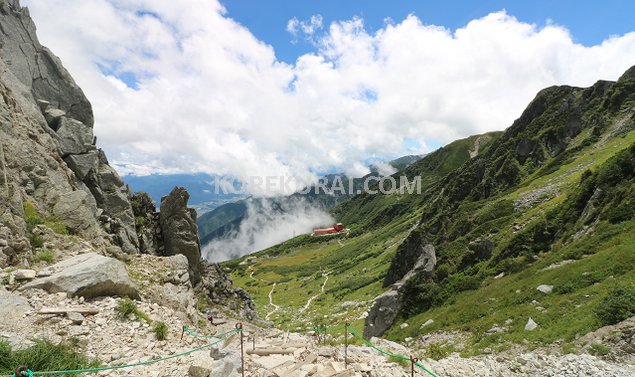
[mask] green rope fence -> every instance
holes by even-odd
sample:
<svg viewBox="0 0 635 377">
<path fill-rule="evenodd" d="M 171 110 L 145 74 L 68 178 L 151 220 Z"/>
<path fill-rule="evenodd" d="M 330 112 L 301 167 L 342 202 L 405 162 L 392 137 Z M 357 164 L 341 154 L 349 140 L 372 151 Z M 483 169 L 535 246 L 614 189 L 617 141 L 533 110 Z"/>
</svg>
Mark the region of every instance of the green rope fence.
<svg viewBox="0 0 635 377">
<path fill-rule="evenodd" d="M 191 336 L 196 338 L 211 339 L 220 339 L 222 336 L 224 340 L 226 335 L 236 332 L 236 329 L 234 329 L 225 333 L 218 334 L 214 335 L 205 335 L 194 332 L 194 331 L 198 330 L 195 328 L 191 328 L 187 326 L 183 326 L 182 331 L 187 334 Z"/>
<path fill-rule="evenodd" d="M 193 353 L 213 346 L 223 341 L 232 335 L 242 332 L 242 327 L 238 327 L 229 331 L 220 334 L 212 335 L 205 335 L 195 332 L 196 329 L 183 326 L 182 330 L 182 334 L 186 333 L 192 337 L 204 339 L 218 339 L 215 341 L 204 345 L 191 350 L 161 358 L 147 361 L 117 366 L 109 366 L 83 369 L 35 372 L 25 368 L 19 372 L 19 374 L 14 373 L 11 377 L 28 377 L 65 374 L 93 373 L 102 371 L 127 368 L 152 364 L 188 355 Z M 325 333 L 330 330 L 333 334 L 337 331 L 346 330 L 362 342 L 371 348 L 386 356 L 405 361 L 409 361 L 433 377 L 439 377 L 434 373 L 421 364 L 418 360 L 388 352 L 376 346 L 359 334 L 353 326 L 346 326 L 329 327 L 325 326 L 317 326 L 313 330 L 316 334 Z"/>
<path fill-rule="evenodd" d="M 212 336 L 218 339 L 217 341 L 180 353 L 157 359 L 141 362 L 116 366 L 109 366 L 93 368 L 70 370 L 48 371 L 37 371 L 35 372 L 28 369 L 21 371 L 19 376 L 14 373 L 12 377 L 29 377 L 62 374 L 69 374 L 92 373 L 109 370 L 120 369 L 139 366 L 148 365 L 188 355 L 193 353 L 213 346 L 221 342 L 231 335 L 242 331 L 242 329 L 237 328 L 227 332 Z M 185 331 L 186 326 L 184 326 Z"/>
<path fill-rule="evenodd" d="M 334 333 L 335 331 L 347 329 L 353 336 L 357 338 L 365 344 L 375 350 L 386 356 L 391 357 L 398 359 L 412 362 L 418 367 L 433 377 L 438 377 L 436 374 L 428 369 L 419 362 L 414 360 L 409 357 L 404 356 L 395 354 L 381 349 L 374 345 L 369 341 L 361 336 L 354 327 L 350 326 L 342 326 L 332 327 L 322 326 L 318 326 L 312 329 L 316 334 L 323 333 L 329 331 Z"/>
</svg>

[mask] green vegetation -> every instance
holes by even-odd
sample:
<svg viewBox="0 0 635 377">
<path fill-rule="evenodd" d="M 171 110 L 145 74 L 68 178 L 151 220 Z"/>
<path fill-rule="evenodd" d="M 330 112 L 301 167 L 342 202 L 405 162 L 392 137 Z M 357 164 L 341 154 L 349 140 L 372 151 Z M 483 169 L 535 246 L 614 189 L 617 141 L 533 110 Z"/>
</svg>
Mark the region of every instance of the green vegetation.
<svg viewBox="0 0 635 377">
<path fill-rule="evenodd" d="M 139 320 L 143 320 L 149 324 L 153 321 L 148 317 L 149 316 L 138 308 L 133 300 L 129 298 L 122 298 L 118 300 L 116 309 L 115 309 L 118 316 L 123 319 L 128 319 L 132 316 Z"/>
<path fill-rule="evenodd" d="M 152 331 L 154 333 L 155 337 L 156 340 L 161 341 L 166 340 L 169 328 L 165 322 L 157 322 Z"/>
<path fill-rule="evenodd" d="M 63 222 L 53 216 L 47 217 L 46 218 L 41 216 L 34 205 L 28 201 L 23 202 L 24 219 L 26 223 L 29 241 L 33 249 L 37 249 L 43 247 L 43 239 L 38 235 L 33 233 L 34 228 L 38 225 L 44 225 L 53 230 L 56 234 L 68 235 L 69 231 Z"/>
<path fill-rule="evenodd" d="M 91 368 L 100 366 L 99 360 L 92 360 L 76 352 L 71 344 L 67 344 L 55 345 L 48 341 L 39 341 L 32 347 L 22 350 L 13 350 L 9 343 L 0 340 L 0 375 L 11 375 L 19 365 L 27 365 L 33 370 L 37 371 L 58 370 L 69 370 L 85 368 Z"/>
<path fill-rule="evenodd" d="M 410 367 L 411 364 L 410 361 L 392 356 L 388 356 L 387 359 L 388 362 L 396 363 L 405 368 Z"/>
<path fill-rule="evenodd" d="M 635 289 L 631 286 L 624 286 L 622 287 L 618 287 L 609 291 L 600 302 L 595 311 L 596 316 L 603 325 L 612 325 L 635 315 Z"/>
<path fill-rule="evenodd" d="M 598 356 L 605 356 L 609 354 L 610 353 L 610 349 L 606 346 L 602 344 L 598 343 L 595 343 L 590 346 L 589 352 L 591 355 Z"/>
<path fill-rule="evenodd" d="M 347 238 L 315 238 L 303 235 L 245 258 L 224 263 L 236 284 L 245 288 L 257 302 L 259 311 L 280 326 L 300 330 L 317 321 L 333 326 L 348 321 L 360 328 L 373 299 L 405 276 L 417 262 L 423 245 L 434 245 L 437 264 L 432 272 L 418 273 L 401 287 L 403 305 L 394 323 L 408 323 L 408 328 L 391 327 L 384 336 L 397 341 L 431 332 L 442 331 L 471 334 L 462 354 L 477 354 L 486 349 L 499 350 L 521 343 L 530 349 L 562 339 L 568 344 L 578 336 L 635 315 L 635 257 L 635 118 L 631 109 L 635 101 L 635 79 L 629 78 L 614 84 L 599 83 L 590 88 L 554 87 L 540 92 L 517 121 L 503 133 L 476 136 L 449 144 L 395 175 L 422 176 L 422 194 L 358 195 L 331 210 L 337 219 L 352 229 Z M 429 351 L 442 358 L 452 345 L 436 345 Z M 540 325 L 532 332 L 523 330 L 530 316 Z M 554 285 L 553 293 L 543 294 L 535 289 L 542 284 Z M 422 329 L 421 325 L 431 318 L 435 323 Z M 504 330 L 492 333 L 487 331 L 496 326 Z"/>
<path fill-rule="evenodd" d="M 44 250 L 37 252 L 34 256 L 34 261 L 35 263 L 40 262 L 44 262 L 48 264 L 50 264 L 54 261 L 55 257 L 55 253 L 53 251 L 49 250 Z"/>
<path fill-rule="evenodd" d="M 424 348 L 424 355 L 428 358 L 435 360 L 440 360 L 448 356 L 452 353 L 456 351 L 455 347 L 453 345 L 445 343 L 435 342 L 436 343 L 431 343 Z"/>
</svg>

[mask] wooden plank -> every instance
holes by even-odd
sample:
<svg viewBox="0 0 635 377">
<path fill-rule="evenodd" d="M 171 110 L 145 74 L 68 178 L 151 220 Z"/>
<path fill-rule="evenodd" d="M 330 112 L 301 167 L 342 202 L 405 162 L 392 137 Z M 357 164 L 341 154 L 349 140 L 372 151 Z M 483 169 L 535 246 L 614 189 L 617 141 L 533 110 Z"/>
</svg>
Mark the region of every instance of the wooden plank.
<svg viewBox="0 0 635 377">
<path fill-rule="evenodd" d="M 99 313 L 101 311 L 97 308 L 86 307 L 76 308 L 48 308 L 44 307 L 36 313 L 38 314 L 45 315 L 64 315 L 69 312 L 76 312 L 85 315 L 94 315 Z"/>
<path fill-rule="evenodd" d="M 295 349 L 287 348 L 288 349 L 276 348 L 269 348 L 267 349 L 263 349 L 247 350 L 246 353 L 252 355 L 266 356 L 271 355 L 293 355 Z"/>
</svg>

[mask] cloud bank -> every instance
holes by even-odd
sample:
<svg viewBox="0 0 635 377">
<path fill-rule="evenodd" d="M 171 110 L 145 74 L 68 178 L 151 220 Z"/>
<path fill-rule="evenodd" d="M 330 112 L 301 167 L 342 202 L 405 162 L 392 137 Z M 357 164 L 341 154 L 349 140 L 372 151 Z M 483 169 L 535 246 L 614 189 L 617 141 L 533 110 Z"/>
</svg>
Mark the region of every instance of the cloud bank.
<svg viewBox="0 0 635 377">
<path fill-rule="evenodd" d="M 272 246 L 285 241 L 297 235 L 310 233 L 314 227 L 333 224 L 334 220 L 328 213 L 310 204 L 303 198 L 293 198 L 281 201 L 268 199 L 247 201 L 247 213 L 238 230 L 230 233 L 225 238 L 212 241 L 203 247 L 202 254 L 207 261 L 219 262 L 243 256 Z"/>
<path fill-rule="evenodd" d="M 599 79 L 615 79 L 635 61 L 635 33 L 612 37 L 593 47 L 576 44 L 566 29 L 552 24 L 542 27 L 524 23 L 501 11 L 471 21 L 457 31 L 426 24 L 413 15 L 369 34 L 360 18 L 324 25 L 318 16 L 307 21 L 291 20 L 287 26 L 297 38 L 309 33 L 316 48 L 290 65 L 276 60 L 274 49 L 256 38 L 250 31 L 227 16 L 221 4 L 215 0 L 188 0 L 187 5 L 171 0 L 54 0 L 46 1 L 24 0 L 36 22 L 41 41 L 59 55 L 94 105 L 99 146 L 106 149 L 112 162 L 122 173 L 177 172 L 201 172 L 231 175 L 244 180 L 251 176 L 292 175 L 301 183 L 315 180 L 317 173 L 336 169 L 354 175 L 367 157 L 392 158 L 404 154 L 429 152 L 433 147 L 473 134 L 502 129 L 510 125 L 540 88 L 556 84 L 587 86 Z"/>
</svg>

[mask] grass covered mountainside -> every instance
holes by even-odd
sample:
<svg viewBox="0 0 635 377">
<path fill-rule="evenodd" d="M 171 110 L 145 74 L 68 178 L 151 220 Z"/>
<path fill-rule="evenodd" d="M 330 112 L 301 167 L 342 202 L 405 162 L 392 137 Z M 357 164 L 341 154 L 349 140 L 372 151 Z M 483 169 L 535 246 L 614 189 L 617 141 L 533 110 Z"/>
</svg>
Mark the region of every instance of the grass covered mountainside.
<svg viewBox="0 0 635 377">
<path fill-rule="evenodd" d="M 462 332 L 469 333 L 465 352 L 478 352 L 486 348 L 501 348 L 520 341 L 538 345 L 563 339 L 567 342 L 596 328 L 635 313 L 632 301 L 635 284 L 635 66 L 615 82 L 601 81 L 589 88 L 553 87 L 541 91 L 514 124 L 503 133 L 493 133 L 456 141 L 416 162 L 395 175 L 422 176 L 423 194 L 358 195 L 334 208 L 331 212 L 352 230 L 348 238 L 323 238 L 299 237 L 249 257 L 227 262 L 235 282 L 250 292 L 259 305 L 260 313 L 282 326 L 303 327 L 310 323 L 339 324 L 347 320 L 360 327 L 375 297 L 398 283 L 399 301 L 395 306 L 397 316 L 385 336 L 399 340 L 430 332 Z M 423 244 L 435 248 L 436 264 L 432 272 L 418 271 L 402 281 L 421 256 Z M 539 326 L 530 332 L 523 329 L 530 316 Z M 540 285 L 553 285 L 553 292 L 545 294 L 535 289 Z M 421 328 L 430 318 L 435 322 Z"/>
</svg>

